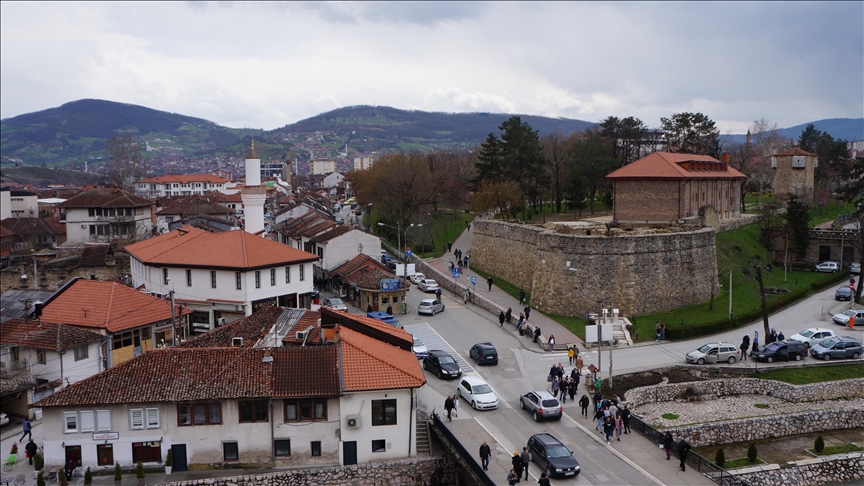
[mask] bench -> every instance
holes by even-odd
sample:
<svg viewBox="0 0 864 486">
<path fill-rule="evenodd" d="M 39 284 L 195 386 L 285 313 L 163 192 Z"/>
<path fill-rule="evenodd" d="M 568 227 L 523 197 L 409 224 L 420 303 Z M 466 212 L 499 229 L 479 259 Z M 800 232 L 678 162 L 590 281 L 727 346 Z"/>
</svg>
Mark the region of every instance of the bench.
<svg viewBox="0 0 864 486">
<path fill-rule="evenodd" d="M 59 482 L 59 472 L 64 466 L 50 466 L 43 469 L 43 473 L 46 477 L 46 479 L 53 479 Z"/>
</svg>

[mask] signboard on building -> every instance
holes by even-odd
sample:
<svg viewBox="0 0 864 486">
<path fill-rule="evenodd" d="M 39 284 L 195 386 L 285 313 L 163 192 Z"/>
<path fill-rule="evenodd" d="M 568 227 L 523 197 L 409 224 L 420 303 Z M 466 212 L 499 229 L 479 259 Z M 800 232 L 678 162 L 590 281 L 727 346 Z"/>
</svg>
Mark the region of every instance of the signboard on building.
<svg viewBox="0 0 864 486">
<path fill-rule="evenodd" d="M 278 306 L 278 300 L 275 296 L 271 298 L 263 299 L 256 301 L 252 301 L 252 311 L 254 312 L 265 306 Z"/>
<path fill-rule="evenodd" d="M 401 279 L 381 279 L 380 282 L 380 290 L 384 292 L 388 292 L 397 291 L 401 289 L 401 285 L 402 281 Z"/>
<path fill-rule="evenodd" d="M 104 433 L 92 433 L 92 440 L 96 441 L 111 440 L 119 440 L 119 433 L 115 432 L 108 432 Z"/>
</svg>

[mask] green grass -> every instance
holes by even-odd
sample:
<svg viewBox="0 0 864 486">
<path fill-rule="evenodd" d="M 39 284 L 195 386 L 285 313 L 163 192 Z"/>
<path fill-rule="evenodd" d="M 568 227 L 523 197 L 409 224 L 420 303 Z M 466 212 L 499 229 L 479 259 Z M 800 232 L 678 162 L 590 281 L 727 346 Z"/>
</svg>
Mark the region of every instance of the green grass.
<svg viewBox="0 0 864 486">
<path fill-rule="evenodd" d="M 845 445 L 833 446 L 829 446 L 825 447 L 821 453 L 816 451 L 812 449 L 808 449 L 808 451 L 816 455 L 822 456 L 847 453 L 851 452 L 864 451 L 864 447 L 859 446 L 854 444 L 843 444 Z"/>
<path fill-rule="evenodd" d="M 754 375 L 756 378 L 779 381 L 795 385 L 799 385 L 824 382 L 858 378 L 864 378 L 864 367 L 856 363 L 852 362 L 850 366 L 821 366 L 801 368 L 776 369 Z"/>
<path fill-rule="evenodd" d="M 522 288 L 514 285 L 496 276 L 493 276 L 495 286 L 502 290 L 513 297 L 518 301 L 519 297 L 519 292 Z M 491 275 L 472 266 L 470 269 L 481 277 L 482 283 L 485 284 L 485 280 Z M 530 293 L 526 291 L 526 304 L 530 306 Z M 555 320 L 570 329 L 570 327 L 557 319 Z M 582 323 L 583 337 L 584 339 L 584 320 Z M 562 317 L 561 315 L 556 317 Z"/>
<path fill-rule="evenodd" d="M 671 413 L 664 413 L 666 414 L 662 414 L 661 417 L 668 420 L 677 420 L 679 417 L 679 415 Z"/>
<path fill-rule="evenodd" d="M 727 460 L 725 463 L 723 468 L 727 470 L 747 467 L 756 466 L 761 464 L 765 464 L 765 462 L 758 458 L 757 458 L 756 462 L 751 462 L 747 457 L 731 460 Z"/>
<path fill-rule="evenodd" d="M 816 206 L 811 212 L 811 225 L 815 226 L 828 221 L 832 221 L 841 215 L 852 213 L 855 209 L 853 204 L 849 202 L 839 202 L 833 199 L 825 206 Z"/>
<path fill-rule="evenodd" d="M 763 409 L 769 409 L 770 407 L 769 405 L 765 404 L 756 404 L 754 405 L 756 408 Z"/>
</svg>

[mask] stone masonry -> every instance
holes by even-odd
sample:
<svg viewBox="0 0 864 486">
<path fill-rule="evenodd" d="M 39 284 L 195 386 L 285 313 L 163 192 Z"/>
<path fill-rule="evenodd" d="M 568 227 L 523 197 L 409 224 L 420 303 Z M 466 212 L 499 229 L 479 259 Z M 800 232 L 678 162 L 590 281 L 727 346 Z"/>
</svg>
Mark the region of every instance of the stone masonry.
<svg viewBox="0 0 864 486">
<path fill-rule="evenodd" d="M 531 292 L 531 305 L 543 311 L 556 314 L 583 316 L 589 312 L 596 312 L 601 306 L 617 308 L 625 315 L 654 313 L 700 303 L 719 293 L 716 262 L 715 233 L 711 228 L 668 227 L 661 230 L 631 230 L 618 228 L 608 229 L 604 225 L 582 226 L 557 225 L 539 226 L 489 220 L 474 220 L 471 265 Z"/>
<path fill-rule="evenodd" d="M 799 461 L 786 465 L 789 467 L 782 467 L 748 473 L 735 474 L 751 484 L 759 484 L 785 486 L 806 486 L 860 480 L 864 477 L 864 457 L 859 453 L 850 453 L 803 461 Z"/>
</svg>

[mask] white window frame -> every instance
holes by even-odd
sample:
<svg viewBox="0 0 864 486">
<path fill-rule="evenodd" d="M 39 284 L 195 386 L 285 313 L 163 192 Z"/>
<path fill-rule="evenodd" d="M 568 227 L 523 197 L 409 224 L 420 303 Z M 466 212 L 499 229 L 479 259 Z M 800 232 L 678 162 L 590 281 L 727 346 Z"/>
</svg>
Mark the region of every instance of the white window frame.
<svg viewBox="0 0 864 486">
<path fill-rule="evenodd" d="M 63 423 L 64 433 L 79 433 L 79 420 L 77 412 L 63 412 Z M 75 422 L 75 427 L 70 429 L 68 418 L 74 418 Z"/>
<path fill-rule="evenodd" d="M 94 432 L 96 429 L 96 419 L 94 411 L 91 410 L 79 411 L 79 432 Z M 89 421 L 89 424 L 86 423 Z"/>
<path fill-rule="evenodd" d="M 146 428 L 151 429 L 156 428 L 160 428 L 161 424 L 161 419 L 159 409 L 158 407 L 153 407 L 149 408 L 145 408 L 144 418 L 146 419 L 144 424 Z M 151 418 L 155 418 L 155 422 L 151 424 Z"/>
<path fill-rule="evenodd" d="M 145 428 L 145 419 L 144 410 L 141 408 L 130 409 L 130 430 L 141 430 Z M 138 422 L 136 425 L 136 418 Z"/>
<path fill-rule="evenodd" d="M 299 281 L 304 281 L 305 279 L 305 274 L 304 269 L 305 265 L 301 265 L 303 264 L 299 265 Z"/>
<path fill-rule="evenodd" d="M 96 410 L 96 427 L 98 431 L 111 431 L 111 410 Z"/>
</svg>

